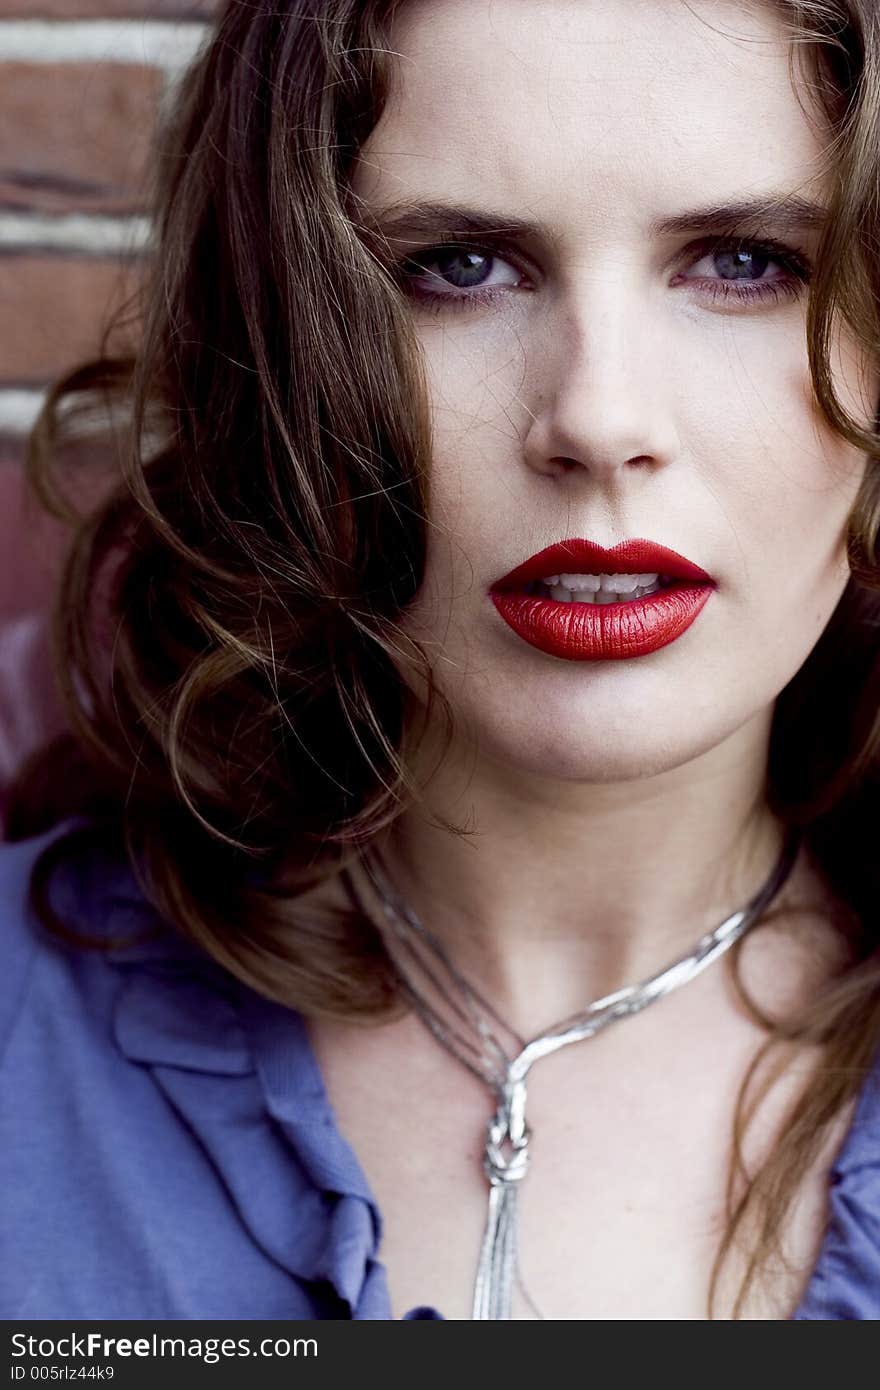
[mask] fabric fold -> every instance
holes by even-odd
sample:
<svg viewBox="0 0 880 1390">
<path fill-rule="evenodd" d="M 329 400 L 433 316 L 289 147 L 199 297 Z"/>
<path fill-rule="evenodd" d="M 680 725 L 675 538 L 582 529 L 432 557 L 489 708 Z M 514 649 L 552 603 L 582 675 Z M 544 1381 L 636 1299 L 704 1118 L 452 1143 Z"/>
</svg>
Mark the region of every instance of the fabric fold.
<svg viewBox="0 0 880 1390">
<path fill-rule="evenodd" d="M 74 926 L 80 915 L 83 929 L 94 935 L 97 923 L 110 940 L 137 934 L 137 940 L 113 945 L 101 954 L 120 978 L 112 1016 L 112 1036 L 121 1055 L 146 1070 L 211 1163 L 250 1238 L 269 1259 L 308 1287 L 311 1296 L 328 1317 L 387 1316 L 385 1271 L 376 1258 L 380 1229 L 378 1212 L 354 1154 L 336 1129 L 300 1015 L 256 994 L 164 922 L 144 899 L 131 867 L 96 851 L 78 857 L 52 884 L 53 903 Z"/>
<path fill-rule="evenodd" d="M 250 1237 L 269 1258 L 313 1289 L 316 1297 L 326 1303 L 329 1290 L 343 1306 L 335 1316 L 356 1316 L 376 1246 L 377 1219 L 359 1176 L 336 1158 L 333 1128 L 304 1100 L 300 1111 L 296 1093 L 297 1061 L 291 1057 L 291 1095 L 282 1103 L 266 1095 L 259 1067 L 235 1006 L 206 981 L 164 970 L 155 961 L 148 971 L 142 962 L 133 978 L 124 981 L 117 999 L 113 1030 L 118 1045 L 130 1061 L 149 1067 L 155 1082 L 210 1159 Z"/>
</svg>

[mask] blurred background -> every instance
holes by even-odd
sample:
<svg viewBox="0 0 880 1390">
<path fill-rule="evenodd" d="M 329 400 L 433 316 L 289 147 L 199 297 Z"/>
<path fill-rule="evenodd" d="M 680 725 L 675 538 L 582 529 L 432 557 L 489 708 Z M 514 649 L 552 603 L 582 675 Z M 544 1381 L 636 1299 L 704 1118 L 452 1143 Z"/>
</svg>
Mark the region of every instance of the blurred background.
<svg viewBox="0 0 880 1390">
<path fill-rule="evenodd" d="M 25 440 L 52 380 L 98 352 L 109 315 L 135 288 L 149 233 L 146 169 L 156 125 L 180 75 L 202 45 L 222 0 L 0 0 L 0 535 L 0 836 L 3 832 L 4 793 L 13 772 L 31 750 L 65 725 L 53 691 L 48 666 L 48 608 L 67 531 L 26 502 L 22 486 Z"/>
</svg>

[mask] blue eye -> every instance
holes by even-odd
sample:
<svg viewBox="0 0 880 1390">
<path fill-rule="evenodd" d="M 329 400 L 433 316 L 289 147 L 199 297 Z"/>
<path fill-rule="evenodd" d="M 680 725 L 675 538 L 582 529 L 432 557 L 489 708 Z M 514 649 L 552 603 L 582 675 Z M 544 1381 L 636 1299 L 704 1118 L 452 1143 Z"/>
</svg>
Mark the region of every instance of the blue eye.
<svg viewBox="0 0 880 1390">
<path fill-rule="evenodd" d="M 490 304 L 510 290 L 519 288 L 523 277 L 507 247 L 449 242 L 433 246 L 400 262 L 397 268 L 405 291 L 416 302 L 434 311 L 449 310 L 458 311 Z M 798 251 L 772 239 L 713 238 L 690 250 L 696 264 L 709 259 L 720 276 L 677 276 L 673 284 L 697 282 L 711 300 L 733 300 L 743 304 L 794 299 L 811 276 L 811 265 Z M 499 268 L 510 276 L 509 280 L 489 284 Z M 784 274 L 770 278 L 765 274 L 770 265 L 776 265 Z"/>
<path fill-rule="evenodd" d="M 708 258 L 724 264 L 723 279 L 748 279 L 749 270 L 756 273 L 759 279 L 772 259 L 768 253 L 753 247 L 737 247 L 726 250 L 717 250 L 711 253 Z"/>
<path fill-rule="evenodd" d="M 428 301 L 465 299 L 469 302 L 486 302 L 486 296 L 466 293 L 472 289 L 485 289 L 493 265 L 507 265 L 496 252 L 489 248 L 446 244 L 428 249 L 417 257 L 402 262 L 401 268 L 408 283 L 409 291 L 414 298 Z M 453 293 L 438 293 L 436 287 L 446 285 Z M 418 288 L 420 280 L 435 288 Z M 515 273 L 512 283 L 514 287 L 519 276 Z M 452 285 L 447 279 L 452 276 Z"/>
<path fill-rule="evenodd" d="M 721 273 L 721 278 L 702 281 L 712 299 L 738 299 L 745 303 L 757 301 L 778 302 L 783 299 L 794 299 L 811 277 L 812 269 L 807 259 L 794 249 L 772 239 L 752 240 L 740 238 L 710 240 L 699 249 L 703 252 L 696 264 L 709 259 Z M 782 277 L 764 278 L 769 265 L 775 265 L 784 271 Z M 687 282 L 688 277 L 682 277 L 682 282 Z"/>
</svg>

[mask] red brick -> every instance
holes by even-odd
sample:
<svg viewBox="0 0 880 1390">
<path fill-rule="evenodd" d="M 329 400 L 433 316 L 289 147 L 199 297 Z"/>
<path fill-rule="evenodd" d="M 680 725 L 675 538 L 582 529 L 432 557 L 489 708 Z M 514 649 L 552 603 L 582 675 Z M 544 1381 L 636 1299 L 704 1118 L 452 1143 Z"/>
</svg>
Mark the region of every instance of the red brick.
<svg viewBox="0 0 880 1390">
<path fill-rule="evenodd" d="M 70 531 L 67 525 L 48 515 L 26 487 L 21 462 L 24 441 L 0 438 L 0 629 L 0 837 L 6 822 L 7 794 L 11 782 L 31 752 L 68 727 L 68 717 L 55 682 L 50 639 L 50 619 L 63 564 L 69 549 Z M 90 512 L 118 477 L 118 468 L 107 449 L 84 443 L 63 450 L 57 460 L 57 476 L 63 480 L 64 491 L 81 511 Z M 106 651 L 112 646 L 112 629 L 100 607 L 92 610 L 96 632 Z M 104 569 L 94 591 L 106 598 L 107 592 Z"/>
<path fill-rule="evenodd" d="M 0 382 L 42 384 L 99 351 L 101 332 L 112 308 L 120 304 L 136 288 L 142 268 L 139 262 L 122 263 L 117 259 L 72 258 L 34 255 L 8 255 L 0 257 L 0 320 L 5 328 L 0 338 Z M 115 341 L 132 343 L 134 329 L 123 330 Z"/>
<path fill-rule="evenodd" d="M 31 751 L 66 726 L 66 719 L 53 678 L 49 623 L 52 603 L 69 536 L 59 523 L 36 511 L 30 497 L 24 495 L 22 469 L 8 463 L 0 463 L 0 543 L 4 559 L 0 571 L 0 814 L 5 815 L 5 794 L 10 782 Z"/>
<path fill-rule="evenodd" d="M 0 448 L 0 536 L 3 546 L 3 562 L 0 568 L 0 620 L 43 608 L 52 592 L 67 531 L 57 520 L 47 515 L 25 489 L 22 466 L 5 460 L 6 449 Z"/>
<path fill-rule="evenodd" d="M 59 18 L 63 19 L 149 17 L 164 19 L 169 18 L 211 18 L 222 6 L 224 0 L 0 0 L 0 18 Z"/>
<path fill-rule="evenodd" d="M 0 623 L 7 617 L 43 607 L 52 593 L 58 576 L 60 562 L 70 534 L 67 523 L 49 514 L 26 484 L 24 466 L 25 439 L 0 436 L 0 549 L 3 559 L 0 569 Z M 81 439 L 64 444 L 54 455 L 55 476 L 60 480 L 64 496 L 82 513 L 91 512 L 119 479 L 120 461 L 109 443 L 96 438 Z"/>
<path fill-rule="evenodd" d="M 145 172 L 164 77 L 155 68 L 118 64 L 46 64 L 2 63 L 0 73 L 0 205 L 51 211 L 73 208 L 97 211 L 122 211 L 144 206 L 146 198 Z"/>
</svg>

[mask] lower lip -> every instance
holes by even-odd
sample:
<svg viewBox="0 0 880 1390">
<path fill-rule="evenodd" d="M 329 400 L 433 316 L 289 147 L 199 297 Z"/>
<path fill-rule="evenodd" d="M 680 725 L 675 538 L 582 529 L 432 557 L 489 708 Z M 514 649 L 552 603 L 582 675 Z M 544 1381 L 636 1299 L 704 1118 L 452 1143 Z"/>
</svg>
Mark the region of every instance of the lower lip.
<svg viewBox="0 0 880 1390">
<path fill-rule="evenodd" d="M 575 601 L 566 602 L 515 592 L 491 592 L 490 597 L 500 615 L 513 631 L 530 645 L 549 654 L 568 660 L 618 660 L 647 655 L 673 642 L 691 626 L 709 599 L 715 585 L 683 584 L 670 586 L 640 599 L 600 605 Z"/>
</svg>

